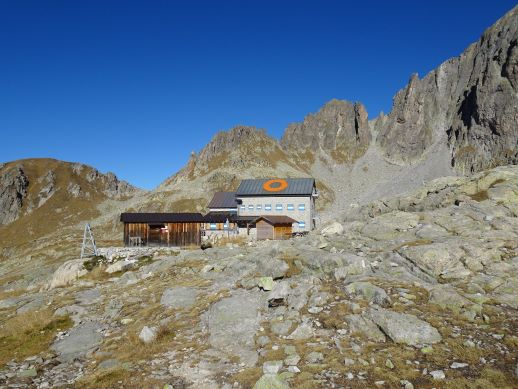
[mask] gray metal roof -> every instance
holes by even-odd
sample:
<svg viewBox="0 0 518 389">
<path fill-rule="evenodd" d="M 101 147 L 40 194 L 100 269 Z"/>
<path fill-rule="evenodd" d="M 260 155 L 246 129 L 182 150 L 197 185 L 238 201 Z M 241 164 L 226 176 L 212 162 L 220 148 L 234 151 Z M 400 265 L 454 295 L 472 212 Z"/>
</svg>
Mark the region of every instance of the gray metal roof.
<svg viewBox="0 0 518 389">
<path fill-rule="evenodd" d="M 209 208 L 237 208 L 237 205 L 235 196 L 235 192 L 216 192 L 211 200 L 207 206 Z"/>
<path fill-rule="evenodd" d="M 278 191 L 268 191 L 263 188 L 264 183 L 272 179 L 246 179 L 242 180 L 236 192 L 236 197 L 245 196 L 282 196 L 305 195 L 311 195 L 313 191 L 313 187 L 315 186 L 315 180 L 312 178 L 286 178 L 287 186 L 285 189 Z"/>
</svg>

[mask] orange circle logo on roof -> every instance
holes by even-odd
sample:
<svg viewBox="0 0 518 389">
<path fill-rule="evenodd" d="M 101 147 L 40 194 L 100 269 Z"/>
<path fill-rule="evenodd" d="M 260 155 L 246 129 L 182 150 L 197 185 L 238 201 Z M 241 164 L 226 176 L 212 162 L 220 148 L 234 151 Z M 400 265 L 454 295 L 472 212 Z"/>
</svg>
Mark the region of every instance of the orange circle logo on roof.
<svg viewBox="0 0 518 389">
<path fill-rule="evenodd" d="M 273 180 L 266 181 L 263 185 L 263 189 L 270 192 L 278 192 L 283 190 L 287 188 L 288 184 L 286 180 L 282 179 L 271 179 Z"/>
</svg>

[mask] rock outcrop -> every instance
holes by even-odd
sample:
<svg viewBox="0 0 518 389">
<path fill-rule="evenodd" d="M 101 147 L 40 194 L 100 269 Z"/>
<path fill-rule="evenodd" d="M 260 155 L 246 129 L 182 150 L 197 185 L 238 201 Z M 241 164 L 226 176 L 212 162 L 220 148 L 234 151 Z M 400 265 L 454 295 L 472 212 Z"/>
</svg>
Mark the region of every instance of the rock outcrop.
<svg viewBox="0 0 518 389">
<path fill-rule="evenodd" d="M 0 169 L 0 225 L 9 223 L 17 219 L 21 212 L 22 207 L 26 198 L 29 184 L 29 181 L 22 168 L 18 166 L 8 169 Z"/>
<path fill-rule="evenodd" d="M 293 123 L 287 127 L 281 140 L 281 144 L 285 150 L 293 152 L 309 150 L 314 151 L 322 150 L 330 155 L 336 160 L 342 162 L 352 162 L 364 153 L 371 140 L 367 111 L 361 103 L 353 103 L 346 101 L 334 99 L 325 104 L 317 113 L 307 115 L 302 123 Z"/>
<path fill-rule="evenodd" d="M 478 42 L 471 45 L 460 56 L 447 61 L 421 79 L 413 74 L 408 85 L 396 94 L 392 110 L 382 126 L 377 140 L 387 158 L 398 163 L 411 163 L 417 160 L 436 143 L 443 142 L 449 144 L 451 163 L 460 173 L 470 173 L 500 165 L 518 162 L 518 93 L 518 7 L 515 7 L 484 33 Z"/>
</svg>

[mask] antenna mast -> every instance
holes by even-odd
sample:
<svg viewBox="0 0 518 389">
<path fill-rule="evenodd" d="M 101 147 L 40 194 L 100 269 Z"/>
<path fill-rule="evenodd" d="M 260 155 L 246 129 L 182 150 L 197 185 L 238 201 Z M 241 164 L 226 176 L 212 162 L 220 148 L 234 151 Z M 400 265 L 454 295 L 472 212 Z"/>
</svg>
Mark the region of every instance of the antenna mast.
<svg viewBox="0 0 518 389">
<path fill-rule="evenodd" d="M 82 246 L 81 253 L 81 259 L 83 259 L 83 257 L 93 256 L 97 256 L 98 254 L 96 245 L 91 228 L 89 223 L 85 223 L 84 233 Z"/>
</svg>

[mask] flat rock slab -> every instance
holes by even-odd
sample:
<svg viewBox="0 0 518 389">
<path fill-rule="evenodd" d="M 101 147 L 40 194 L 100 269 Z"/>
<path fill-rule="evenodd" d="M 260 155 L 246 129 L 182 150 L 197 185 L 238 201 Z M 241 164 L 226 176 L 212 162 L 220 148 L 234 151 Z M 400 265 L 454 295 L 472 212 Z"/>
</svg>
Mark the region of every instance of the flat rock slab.
<svg viewBox="0 0 518 389">
<path fill-rule="evenodd" d="M 37 296 L 33 299 L 32 299 L 25 304 L 18 308 L 16 313 L 19 314 L 23 313 L 40 309 L 43 305 L 44 305 L 45 301 L 44 297 L 40 295 L 41 296 Z"/>
<path fill-rule="evenodd" d="M 58 354 L 58 359 L 64 362 L 70 362 L 77 358 L 83 357 L 97 348 L 102 342 L 102 335 L 98 332 L 102 327 L 100 323 L 96 322 L 85 322 L 72 329 L 67 336 L 62 339 L 56 341 L 50 348 Z"/>
<path fill-rule="evenodd" d="M 411 345 L 439 343 L 442 339 L 437 329 L 432 326 L 428 323 L 420 319 L 413 315 L 409 314 L 400 313 L 384 309 L 371 309 L 367 312 L 366 316 L 379 326 L 383 332 L 395 342 Z"/>
<path fill-rule="evenodd" d="M 412 246 L 407 246 L 401 249 L 399 253 L 421 268 L 424 272 L 432 275 L 436 277 L 447 274 L 461 274 L 465 271 L 469 273 L 460 260 L 465 256 L 465 251 L 460 248 L 460 242 L 457 246 L 449 243 L 434 243 L 426 245 Z"/>
<path fill-rule="evenodd" d="M 264 374 L 254 385 L 253 389 L 290 389 L 287 383 L 281 379 L 279 375 L 275 374 Z"/>
<path fill-rule="evenodd" d="M 193 288 L 187 287 L 177 287 L 166 289 L 162 295 L 160 303 L 166 307 L 171 308 L 179 309 L 180 308 L 189 308 L 194 305 L 196 298 L 197 294 L 197 290 Z"/>
<path fill-rule="evenodd" d="M 87 314 L 87 309 L 79 305 L 74 304 L 72 305 L 66 306 L 58 308 L 54 313 L 55 316 L 61 316 L 70 315 L 75 325 L 79 324 L 81 321 L 83 316 Z"/>
<path fill-rule="evenodd" d="M 260 294 L 242 290 L 238 290 L 230 297 L 222 299 L 211 306 L 208 313 L 208 326 L 210 334 L 209 339 L 211 346 L 233 356 L 238 356 L 243 364 L 250 367 L 255 365 L 258 359 L 254 339 L 254 337 L 259 328 L 260 322 L 259 310 L 262 306 L 266 305 Z"/>
<path fill-rule="evenodd" d="M 101 301 L 102 299 L 101 293 L 99 289 L 97 288 L 91 288 L 93 289 L 89 289 L 81 291 L 76 293 L 76 299 L 79 304 L 84 305 L 88 305 L 96 303 Z"/>
</svg>

